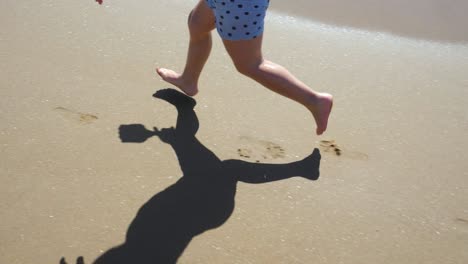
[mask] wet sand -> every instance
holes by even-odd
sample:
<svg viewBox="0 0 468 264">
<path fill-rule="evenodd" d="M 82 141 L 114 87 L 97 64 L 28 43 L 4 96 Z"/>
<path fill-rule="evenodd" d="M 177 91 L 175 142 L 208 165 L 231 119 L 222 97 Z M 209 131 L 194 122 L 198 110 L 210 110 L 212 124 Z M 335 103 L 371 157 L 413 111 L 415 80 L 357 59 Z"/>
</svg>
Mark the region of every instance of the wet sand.
<svg viewBox="0 0 468 264">
<path fill-rule="evenodd" d="M 294 0 L 290 1 L 272 1 L 272 8 L 289 14 L 302 16 L 320 22 L 340 26 L 365 29 L 380 32 L 385 32 L 406 37 L 427 39 L 440 42 L 453 42 L 468 43 L 468 35 L 466 10 L 468 10 L 468 2 L 463 0 L 453 0 L 449 1 L 433 0 L 420 0 L 408 1 L 402 0 L 386 1 L 364 0 L 349 1 L 343 0 Z"/>
<path fill-rule="evenodd" d="M 335 94 L 335 104 L 328 131 L 322 137 L 316 137 L 312 118 L 306 110 L 237 74 L 219 40 L 215 37 L 213 52 L 201 81 L 194 111 L 190 109 L 191 102 L 155 93 L 170 86 L 159 80 L 153 71 L 156 65 L 182 69 L 187 43 L 185 19 L 194 1 L 145 1 L 141 3 L 109 1 L 100 6 L 92 1 L 43 1 L 29 4 L 6 0 L 1 3 L 0 62 L 0 167 L 1 187 L 0 263 L 59 263 L 62 256 L 71 264 L 80 256 L 88 263 L 125 253 L 133 260 L 158 258 L 157 252 L 165 252 L 182 263 L 466 263 L 468 236 L 468 167 L 466 160 L 468 121 L 468 64 L 468 46 L 453 37 L 434 38 L 408 34 L 388 34 L 382 29 L 365 31 L 374 25 L 360 26 L 313 17 L 309 20 L 276 12 L 268 14 L 264 51 L 267 57 L 283 65 L 312 87 Z M 275 2 L 273 9 L 298 13 Z M 177 125 L 177 130 L 155 131 Z M 311 22 L 324 20 L 338 26 Z M 349 16 L 361 17 L 359 12 L 348 12 Z M 394 10 L 406 10 L 406 6 L 396 6 Z M 459 36 L 467 36 L 460 25 Z M 417 27 L 410 20 L 407 28 Z"/>
</svg>

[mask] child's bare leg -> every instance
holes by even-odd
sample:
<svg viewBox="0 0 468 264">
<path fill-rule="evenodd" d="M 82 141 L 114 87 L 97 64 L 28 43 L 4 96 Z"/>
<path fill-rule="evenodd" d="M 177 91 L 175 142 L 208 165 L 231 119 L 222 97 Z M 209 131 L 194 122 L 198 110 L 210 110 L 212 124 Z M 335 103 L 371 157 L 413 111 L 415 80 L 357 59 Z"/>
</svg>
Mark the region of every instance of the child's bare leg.
<svg viewBox="0 0 468 264">
<path fill-rule="evenodd" d="M 212 43 L 211 32 L 215 27 L 215 18 L 212 10 L 209 8 L 204 0 L 200 0 L 199 2 L 190 14 L 188 22 L 190 34 L 190 39 L 187 58 L 185 68 L 181 74 L 169 69 L 162 68 L 158 68 L 157 72 L 162 78 L 164 80 L 176 86 L 189 96 L 193 96 L 198 93 L 198 79 L 211 51 Z"/>
<path fill-rule="evenodd" d="M 320 93 L 313 90 L 295 77 L 283 67 L 270 61 L 264 60 L 261 51 L 262 39 L 262 35 L 252 40 L 236 41 L 223 40 L 224 44 L 236 67 L 239 72 L 255 80 L 271 90 L 304 105 L 313 115 L 317 126 L 316 132 L 319 136 L 326 130 L 330 113 L 332 108 L 333 100 L 332 95 L 325 93 Z"/>
</svg>

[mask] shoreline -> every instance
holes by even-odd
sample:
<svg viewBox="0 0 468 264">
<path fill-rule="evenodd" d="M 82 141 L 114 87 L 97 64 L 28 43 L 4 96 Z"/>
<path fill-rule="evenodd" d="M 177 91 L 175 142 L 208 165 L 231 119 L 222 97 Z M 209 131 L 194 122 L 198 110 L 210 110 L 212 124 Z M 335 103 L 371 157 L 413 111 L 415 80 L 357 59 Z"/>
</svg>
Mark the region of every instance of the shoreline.
<svg viewBox="0 0 468 264">
<path fill-rule="evenodd" d="M 302 0 L 282 1 L 272 0 L 270 4 L 270 9 L 286 14 L 295 15 L 321 23 L 379 32 L 385 32 L 405 37 L 430 40 L 441 42 L 468 43 L 468 30 L 466 27 L 468 20 L 464 10 L 468 10 L 468 2 L 464 1 L 452 1 L 448 3 L 440 0 L 418 0 L 409 2 L 400 0 L 392 1 L 383 1 L 361 0 L 354 1 L 338 0 L 331 1 L 325 0 Z"/>
</svg>

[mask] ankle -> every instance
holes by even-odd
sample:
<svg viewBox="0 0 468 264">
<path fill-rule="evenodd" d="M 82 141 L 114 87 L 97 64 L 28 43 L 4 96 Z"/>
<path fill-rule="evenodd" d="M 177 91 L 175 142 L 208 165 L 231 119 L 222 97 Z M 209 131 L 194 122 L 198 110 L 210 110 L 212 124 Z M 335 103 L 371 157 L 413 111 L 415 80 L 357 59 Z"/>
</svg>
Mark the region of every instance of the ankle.
<svg viewBox="0 0 468 264">
<path fill-rule="evenodd" d="M 198 82 L 198 78 L 195 78 L 195 77 L 188 74 L 184 72 L 180 75 L 179 80 L 184 86 L 189 86 L 196 85 Z"/>
</svg>

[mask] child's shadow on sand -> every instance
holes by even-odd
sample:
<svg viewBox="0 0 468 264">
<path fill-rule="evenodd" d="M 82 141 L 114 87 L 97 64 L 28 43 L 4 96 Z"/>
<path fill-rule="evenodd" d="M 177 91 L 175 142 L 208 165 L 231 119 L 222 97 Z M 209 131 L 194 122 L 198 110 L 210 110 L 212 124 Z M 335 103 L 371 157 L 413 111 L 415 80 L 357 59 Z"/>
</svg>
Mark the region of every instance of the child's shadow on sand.
<svg viewBox="0 0 468 264">
<path fill-rule="evenodd" d="M 121 125 L 119 131 L 122 142 L 143 142 L 153 136 L 157 136 L 164 142 L 171 145 L 176 153 L 184 176 L 174 184 L 154 196 L 145 204 L 141 208 L 127 230 L 125 243 L 109 250 L 99 257 L 94 263 L 98 264 L 135 263 L 175 263 L 193 238 L 206 231 L 220 226 L 227 221 L 233 211 L 235 202 L 236 185 L 238 181 L 249 183 L 262 183 L 285 179 L 296 176 L 301 176 L 311 180 L 316 180 L 319 176 L 320 153 L 316 148 L 312 154 L 302 160 L 285 164 L 266 164 L 252 163 L 239 160 L 221 160 L 212 152 L 199 142 L 195 135 L 199 127 L 199 123 L 194 108 L 196 101 L 173 89 L 166 89 L 155 92 L 154 97 L 167 101 L 177 108 L 178 114 L 176 127 L 159 130 L 149 131 L 142 125 Z"/>
</svg>

